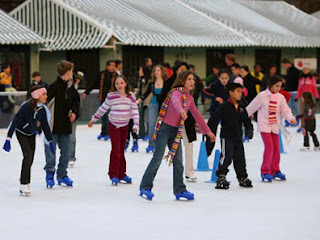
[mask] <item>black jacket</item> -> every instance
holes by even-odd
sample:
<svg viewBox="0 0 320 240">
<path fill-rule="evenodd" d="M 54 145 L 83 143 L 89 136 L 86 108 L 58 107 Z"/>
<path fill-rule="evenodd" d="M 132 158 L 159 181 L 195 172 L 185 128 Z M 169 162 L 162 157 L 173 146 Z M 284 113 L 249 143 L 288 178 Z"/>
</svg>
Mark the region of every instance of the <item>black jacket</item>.
<svg viewBox="0 0 320 240">
<path fill-rule="evenodd" d="M 234 140 L 242 140 L 242 126 L 244 125 L 246 129 L 246 135 L 251 140 L 253 136 L 253 126 L 246 110 L 244 106 L 240 102 L 236 111 L 235 105 L 230 101 L 232 100 L 228 100 L 220 105 L 214 113 L 210 118 L 208 122 L 208 125 L 214 133 L 214 134 L 221 119 L 221 130 L 220 137 L 222 138 Z"/>
<path fill-rule="evenodd" d="M 213 113 L 219 105 L 219 102 L 215 100 L 218 97 L 222 98 L 225 102 L 229 97 L 229 93 L 228 86 L 230 83 L 229 83 L 226 85 L 225 86 L 221 84 L 222 83 L 218 80 L 209 87 L 209 89 L 203 91 L 202 94 L 203 96 L 207 98 L 212 99 L 210 109 L 210 113 Z M 208 93 L 211 94 L 213 94 L 213 96 L 208 95 Z"/>
<path fill-rule="evenodd" d="M 72 129 L 70 120 L 68 116 L 70 112 L 74 113 L 76 115 L 76 119 L 79 118 L 80 97 L 77 91 L 72 85 L 69 89 L 67 82 L 58 77 L 56 81 L 49 86 L 48 93 L 48 97 L 47 102 L 50 102 L 54 97 L 55 99 L 54 117 L 54 122 L 53 129 L 52 133 L 57 134 L 72 134 Z"/>
<path fill-rule="evenodd" d="M 252 76 L 249 72 L 248 75 L 243 78 L 244 85 L 247 89 L 248 91 L 248 96 L 246 98 L 249 104 L 254 98 L 255 98 L 257 94 L 256 89 L 256 85 L 259 85 L 264 86 L 264 83 L 261 81 Z"/>
<path fill-rule="evenodd" d="M 41 105 L 38 106 L 36 111 L 34 111 L 33 106 L 29 106 L 30 101 L 25 101 L 21 106 L 13 121 L 10 126 L 9 129 L 7 136 L 11 138 L 15 130 L 19 131 L 20 132 L 25 135 L 30 136 L 36 134 L 37 128 L 37 124 L 38 120 L 40 122 L 45 135 L 47 140 L 50 141 L 52 140 L 52 137 L 49 125 L 47 121 L 47 117 L 45 108 Z"/>
<path fill-rule="evenodd" d="M 286 88 L 285 90 L 290 92 L 291 91 L 297 91 L 298 89 L 299 79 L 300 75 L 300 71 L 292 65 L 291 67 L 287 69 L 287 75 L 285 76 L 286 82 Z"/>
</svg>

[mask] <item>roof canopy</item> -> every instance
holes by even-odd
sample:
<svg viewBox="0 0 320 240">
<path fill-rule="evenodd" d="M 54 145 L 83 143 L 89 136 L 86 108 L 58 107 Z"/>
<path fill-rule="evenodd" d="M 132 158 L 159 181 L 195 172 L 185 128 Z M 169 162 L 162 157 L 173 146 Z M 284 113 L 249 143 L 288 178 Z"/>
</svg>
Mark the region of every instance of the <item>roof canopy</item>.
<svg viewBox="0 0 320 240">
<path fill-rule="evenodd" d="M 35 44 L 44 43 L 47 41 L 41 37 L 31 30 L 27 28 L 27 27 L 16 20 L 0 9 L 0 45 L 11 44 Z"/>
<path fill-rule="evenodd" d="M 282 1 L 251 0 L 122 0 L 28 0 L 10 13 L 13 17 L 25 24 L 39 34 L 50 41 L 47 47 L 54 50 L 97 48 L 104 47 L 112 35 L 121 42 L 128 45 L 197 47 L 255 46 L 284 47 L 320 47 L 320 21 L 313 17 Z"/>
</svg>

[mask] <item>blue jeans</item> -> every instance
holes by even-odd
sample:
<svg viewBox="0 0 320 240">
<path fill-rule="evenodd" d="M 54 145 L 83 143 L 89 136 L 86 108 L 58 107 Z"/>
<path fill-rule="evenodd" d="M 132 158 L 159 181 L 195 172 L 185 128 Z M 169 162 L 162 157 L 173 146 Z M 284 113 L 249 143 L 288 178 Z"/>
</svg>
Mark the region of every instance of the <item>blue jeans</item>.
<svg viewBox="0 0 320 240">
<path fill-rule="evenodd" d="M 159 112 L 159 104 L 157 103 L 151 103 L 149 107 L 149 125 L 148 130 L 149 146 L 155 147 L 155 142 L 152 137 L 153 135 L 156 123 Z"/>
<path fill-rule="evenodd" d="M 53 141 L 57 146 L 57 143 L 60 150 L 60 155 L 57 173 L 57 177 L 61 178 L 68 175 L 67 174 L 68 162 L 70 158 L 70 135 L 68 134 L 52 134 Z M 49 145 L 45 144 L 45 148 L 46 164 L 44 168 L 44 170 L 48 171 L 53 172 L 55 171 L 56 161 L 56 154 L 53 154 L 50 150 Z"/>
<path fill-rule="evenodd" d="M 155 151 L 151 160 L 145 172 L 140 185 L 140 188 L 147 189 L 151 190 L 153 186 L 153 182 L 161 163 L 167 146 L 171 148 L 173 142 L 177 134 L 178 127 L 170 126 L 162 122 L 159 132 L 157 136 L 157 140 L 155 142 Z M 186 190 L 186 186 L 183 181 L 183 172 L 184 170 L 182 162 L 182 154 L 181 141 L 175 155 L 173 162 L 173 187 L 174 193 L 181 193 Z"/>
<path fill-rule="evenodd" d="M 297 94 L 297 92 L 295 91 L 293 92 L 289 92 L 291 95 L 290 99 L 288 103 L 288 105 L 291 109 L 294 116 L 296 116 L 300 114 L 300 99 L 297 100 L 297 102 L 295 102 L 295 98 Z"/>
</svg>

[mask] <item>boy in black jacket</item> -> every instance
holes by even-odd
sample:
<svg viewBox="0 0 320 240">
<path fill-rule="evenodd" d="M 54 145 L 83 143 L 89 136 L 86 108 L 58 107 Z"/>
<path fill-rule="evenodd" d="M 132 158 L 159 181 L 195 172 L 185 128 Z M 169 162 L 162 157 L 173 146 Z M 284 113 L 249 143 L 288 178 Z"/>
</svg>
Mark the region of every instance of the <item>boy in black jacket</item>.
<svg viewBox="0 0 320 240">
<path fill-rule="evenodd" d="M 73 86 L 68 86 L 68 81 L 73 78 L 73 63 L 63 60 L 58 65 L 58 72 L 59 76 L 55 82 L 49 86 L 48 93 L 48 99 L 47 99 L 49 106 L 52 105 L 52 101 L 54 101 L 54 109 L 51 115 L 52 135 L 54 143 L 59 145 L 61 156 L 60 154 L 59 163 L 57 171 L 57 180 L 59 185 L 63 183 L 68 186 L 73 186 L 73 181 L 68 177 L 67 172 L 68 162 L 70 158 L 70 135 L 72 132 L 72 124 L 79 116 L 80 96 Z M 51 153 L 46 144 L 45 148 L 46 156 L 46 164 L 44 168 L 47 174 L 46 176 L 47 186 L 51 188 L 54 186 L 54 178 L 56 162 L 55 159 L 56 155 Z"/>
<path fill-rule="evenodd" d="M 242 91 L 241 93 L 242 86 L 236 83 L 232 83 L 228 86 L 230 98 L 226 102 L 219 106 L 215 112 L 210 118 L 207 125 L 212 129 L 217 129 L 217 125 L 221 120 L 221 131 L 220 135 L 221 141 L 221 153 L 219 166 L 216 174 L 218 177 L 216 189 L 229 189 L 229 183 L 226 179 L 226 175 L 229 171 L 228 168 L 233 159 L 234 166 L 240 186 L 245 187 L 252 187 L 252 183 L 247 177 L 245 158 L 242 136 L 242 125 L 244 124 L 248 138 L 252 139 L 253 135 L 253 126 L 245 108 L 240 102 L 242 97 Z"/>
</svg>

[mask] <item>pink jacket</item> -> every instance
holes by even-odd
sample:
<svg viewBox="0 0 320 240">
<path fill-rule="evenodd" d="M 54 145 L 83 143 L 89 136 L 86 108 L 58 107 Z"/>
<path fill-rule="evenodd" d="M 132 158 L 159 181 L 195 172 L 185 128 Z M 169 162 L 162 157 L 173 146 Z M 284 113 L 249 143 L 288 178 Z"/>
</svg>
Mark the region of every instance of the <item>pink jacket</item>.
<svg viewBox="0 0 320 240">
<path fill-rule="evenodd" d="M 314 76 L 310 77 L 302 77 L 299 79 L 299 83 L 297 95 L 296 95 L 295 99 L 299 99 L 300 96 L 305 92 L 310 92 L 312 96 L 316 99 L 319 99 L 319 95 L 316 83 L 316 80 Z"/>
<path fill-rule="evenodd" d="M 247 111 L 249 116 L 250 116 L 257 111 L 258 111 L 258 129 L 257 129 L 259 132 L 279 134 L 280 113 L 286 120 L 290 121 L 295 119 L 295 118 L 292 114 L 291 109 L 289 108 L 283 95 L 279 93 L 275 93 L 277 100 L 277 115 L 278 123 L 272 124 L 269 123 L 269 103 L 272 93 L 271 93 L 268 88 L 267 90 L 260 92 L 247 107 L 246 109 Z"/>
</svg>

